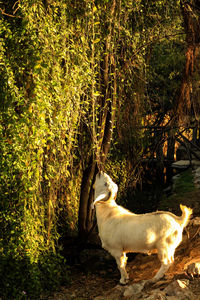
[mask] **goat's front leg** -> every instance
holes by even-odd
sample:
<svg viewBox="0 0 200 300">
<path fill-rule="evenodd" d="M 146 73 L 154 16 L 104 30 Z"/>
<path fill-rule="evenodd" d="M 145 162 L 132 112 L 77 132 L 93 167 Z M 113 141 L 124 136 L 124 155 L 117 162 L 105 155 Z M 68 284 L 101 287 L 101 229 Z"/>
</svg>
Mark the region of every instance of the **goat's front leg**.
<svg viewBox="0 0 200 300">
<path fill-rule="evenodd" d="M 119 270 L 121 275 L 120 283 L 122 284 L 126 284 L 128 282 L 129 278 L 128 273 L 127 275 L 126 268 L 127 260 L 126 253 L 125 253 L 118 251 L 112 251 L 111 254 L 115 257 L 118 267 Z"/>
</svg>

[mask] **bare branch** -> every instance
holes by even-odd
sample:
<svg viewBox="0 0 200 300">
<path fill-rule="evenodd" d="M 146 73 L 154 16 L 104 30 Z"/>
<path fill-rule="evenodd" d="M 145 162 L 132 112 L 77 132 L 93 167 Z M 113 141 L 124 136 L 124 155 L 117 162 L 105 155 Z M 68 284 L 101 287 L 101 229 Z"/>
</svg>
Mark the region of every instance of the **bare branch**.
<svg viewBox="0 0 200 300">
<path fill-rule="evenodd" d="M 2 14 L 3 15 L 14 18 L 23 18 L 20 16 L 15 16 L 4 12 L 2 8 L 0 8 L 0 11 Z M 17 8 L 14 13 L 16 12 L 18 8 Z"/>
</svg>

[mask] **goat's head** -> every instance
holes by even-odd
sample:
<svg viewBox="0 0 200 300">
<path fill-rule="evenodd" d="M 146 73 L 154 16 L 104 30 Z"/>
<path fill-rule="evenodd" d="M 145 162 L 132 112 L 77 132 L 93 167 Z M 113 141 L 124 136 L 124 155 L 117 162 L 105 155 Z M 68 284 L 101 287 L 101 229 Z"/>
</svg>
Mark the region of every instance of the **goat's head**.
<svg viewBox="0 0 200 300">
<path fill-rule="evenodd" d="M 92 206 L 94 209 L 94 206 L 97 202 L 102 201 L 106 201 L 115 199 L 117 195 L 118 187 L 107 174 L 103 172 L 99 172 L 96 176 L 95 182 L 93 187 L 95 191 L 94 203 L 93 201 Z"/>
</svg>

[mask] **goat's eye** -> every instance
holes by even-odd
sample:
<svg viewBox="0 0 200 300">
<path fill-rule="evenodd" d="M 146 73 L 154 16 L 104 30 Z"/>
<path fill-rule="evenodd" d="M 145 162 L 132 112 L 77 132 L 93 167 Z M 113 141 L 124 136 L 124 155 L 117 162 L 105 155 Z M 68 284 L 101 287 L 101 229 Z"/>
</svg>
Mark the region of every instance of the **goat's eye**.
<svg viewBox="0 0 200 300">
<path fill-rule="evenodd" d="M 107 183 L 105 183 L 104 186 L 107 186 Z"/>
</svg>

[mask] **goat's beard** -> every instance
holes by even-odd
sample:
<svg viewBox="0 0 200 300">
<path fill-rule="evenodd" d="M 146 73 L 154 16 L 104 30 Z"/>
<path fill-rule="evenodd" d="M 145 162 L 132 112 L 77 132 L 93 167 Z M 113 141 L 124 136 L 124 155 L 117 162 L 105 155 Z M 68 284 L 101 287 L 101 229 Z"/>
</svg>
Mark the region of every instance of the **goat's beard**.
<svg viewBox="0 0 200 300">
<path fill-rule="evenodd" d="M 103 193 L 98 196 L 94 201 L 92 204 L 92 209 L 94 209 L 95 204 L 100 201 L 106 201 L 110 198 L 111 194 L 111 192 L 107 192 L 109 193 Z"/>
</svg>

